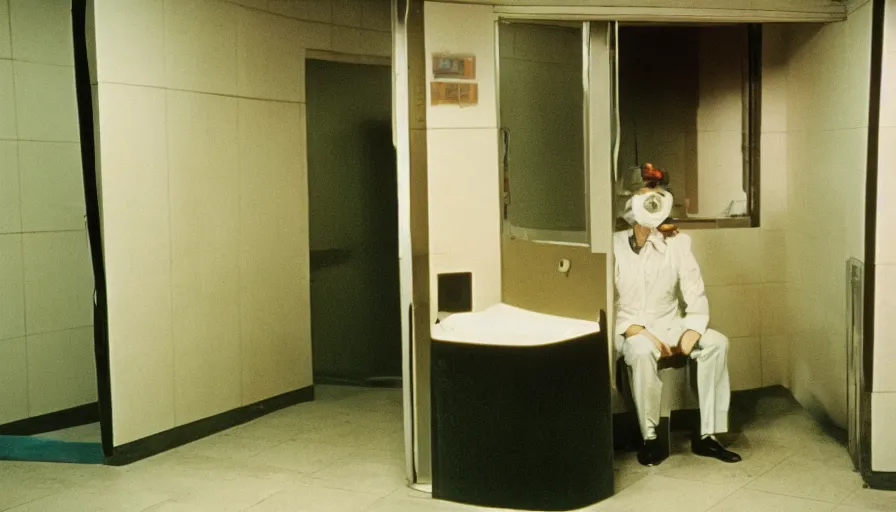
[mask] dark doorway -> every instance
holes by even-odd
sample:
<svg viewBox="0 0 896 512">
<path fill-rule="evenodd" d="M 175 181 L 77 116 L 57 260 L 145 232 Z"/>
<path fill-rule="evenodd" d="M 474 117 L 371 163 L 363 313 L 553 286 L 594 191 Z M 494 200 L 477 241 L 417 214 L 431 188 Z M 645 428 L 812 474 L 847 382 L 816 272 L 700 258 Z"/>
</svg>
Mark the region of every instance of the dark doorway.
<svg viewBox="0 0 896 512">
<path fill-rule="evenodd" d="M 391 67 L 308 59 L 306 65 L 306 77 L 310 244 L 311 258 L 311 313 L 314 378 L 317 384 L 398 385 L 401 373 L 401 328 L 398 253 L 398 207 L 396 166 L 391 127 Z"/>
</svg>

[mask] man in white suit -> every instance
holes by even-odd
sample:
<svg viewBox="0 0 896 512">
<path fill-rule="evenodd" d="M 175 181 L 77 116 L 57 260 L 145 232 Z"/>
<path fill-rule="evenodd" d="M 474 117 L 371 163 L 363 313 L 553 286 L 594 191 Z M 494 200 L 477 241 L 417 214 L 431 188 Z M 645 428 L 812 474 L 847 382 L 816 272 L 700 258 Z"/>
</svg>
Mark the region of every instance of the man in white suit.
<svg viewBox="0 0 896 512">
<path fill-rule="evenodd" d="M 616 348 L 632 370 L 632 390 L 644 443 L 637 458 L 644 465 L 653 466 L 663 462 L 666 453 L 659 445 L 655 431 L 660 415 L 662 385 L 657 372 L 657 364 L 660 359 L 680 352 L 696 361 L 701 422 L 701 431 L 692 444 L 693 453 L 731 463 L 741 461 L 741 456 L 724 448 L 713 435 L 727 432 L 730 397 L 730 384 L 727 366 L 728 340 L 723 334 L 709 328 L 709 308 L 699 267 L 692 253 L 690 237 L 665 224 L 672 209 L 672 196 L 665 188 L 669 176 L 648 164 L 643 168 L 635 193 L 627 204 L 624 217 L 632 227 L 614 235 L 616 302 Z M 680 305 L 679 295 L 685 303 Z"/>
</svg>

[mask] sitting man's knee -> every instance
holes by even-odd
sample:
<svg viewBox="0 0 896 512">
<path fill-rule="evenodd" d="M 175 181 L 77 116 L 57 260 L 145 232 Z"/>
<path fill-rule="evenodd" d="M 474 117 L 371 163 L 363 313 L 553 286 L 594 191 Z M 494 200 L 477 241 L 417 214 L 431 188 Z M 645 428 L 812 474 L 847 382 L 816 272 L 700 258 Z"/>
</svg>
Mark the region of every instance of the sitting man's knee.
<svg viewBox="0 0 896 512">
<path fill-rule="evenodd" d="M 717 331 L 710 329 L 702 336 L 699 342 L 699 346 L 704 349 L 712 349 L 727 353 L 729 345 L 729 339 L 723 334 Z"/>
<path fill-rule="evenodd" d="M 624 343 L 624 355 L 626 363 L 630 366 L 640 359 L 656 359 L 655 352 L 658 350 L 652 340 L 646 336 L 638 334 L 626 339 Z"/>
</svg>

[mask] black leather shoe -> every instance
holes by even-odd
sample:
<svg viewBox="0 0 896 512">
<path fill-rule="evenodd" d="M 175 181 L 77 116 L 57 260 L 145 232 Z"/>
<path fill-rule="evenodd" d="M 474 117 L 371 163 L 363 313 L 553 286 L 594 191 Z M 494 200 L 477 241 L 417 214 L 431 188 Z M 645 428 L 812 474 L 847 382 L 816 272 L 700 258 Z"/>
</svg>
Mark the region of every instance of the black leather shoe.
<svg viewBox="0 0 896 512">
<path fill-rule="evenodd" d="M 697 455 L 714 458 L 727 463 L 736 463 L 742 460 L 741 456 L 724 448 L 720 443 L 711 437 L 706 437 L 692 442 L 692 452 Z"/>
<path fill-rule="evenodd" d="M 650 467 L 658 465 L 666 459 L 666 456 L 659 440 L 657 439 L 653 439 L 651 440 L 647 440 L 637 454 L 637 458 L 640 464 Z"/>
</svg>

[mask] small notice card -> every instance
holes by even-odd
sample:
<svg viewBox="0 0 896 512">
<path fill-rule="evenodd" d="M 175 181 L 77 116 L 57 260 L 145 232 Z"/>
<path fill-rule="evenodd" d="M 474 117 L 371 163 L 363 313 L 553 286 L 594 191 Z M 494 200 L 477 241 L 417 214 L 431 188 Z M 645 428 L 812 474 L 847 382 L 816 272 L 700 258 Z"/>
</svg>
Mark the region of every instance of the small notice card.
<svg viewBox="0 0 896 512">
<path fill-rule="evenodd" d="M 433 76 L 437 79 L 475 79 L 475 56 L 442 54 L 432 54 L 432 62 Z"/>
<path fill-rule="evenodd" d="M 431 82 L 431 105 L 452 105 L 469 106 L 478 104 L 478 85 L 474 83 L 446 82 Z"/>
</svg>

